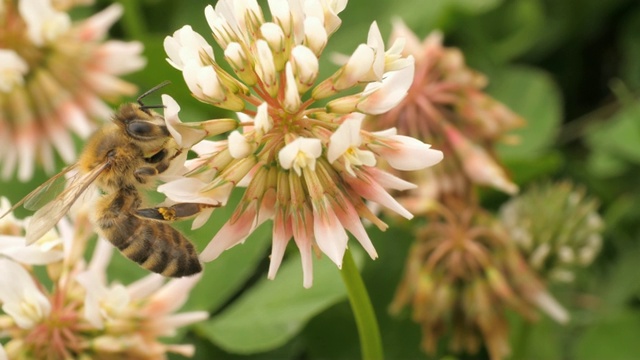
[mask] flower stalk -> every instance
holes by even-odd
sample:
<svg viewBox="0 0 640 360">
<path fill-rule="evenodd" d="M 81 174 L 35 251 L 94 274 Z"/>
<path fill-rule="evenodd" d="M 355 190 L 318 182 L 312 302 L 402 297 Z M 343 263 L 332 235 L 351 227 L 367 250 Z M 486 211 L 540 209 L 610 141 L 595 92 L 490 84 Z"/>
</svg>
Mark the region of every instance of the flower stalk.
<svg viewBox="0 0 640 360">
<path fill-rule="evenodd" d="M 349 300 L 354 316 L 359 335 L 362 359 L 368 360 L 383 359 L 384 357 L 383 349 L 378 322 L 366 288 L 363 281 L 350 250 L 347 249 L 343 259 L 343 268 L 340 272 L 347 291 Z"/>
</svg>

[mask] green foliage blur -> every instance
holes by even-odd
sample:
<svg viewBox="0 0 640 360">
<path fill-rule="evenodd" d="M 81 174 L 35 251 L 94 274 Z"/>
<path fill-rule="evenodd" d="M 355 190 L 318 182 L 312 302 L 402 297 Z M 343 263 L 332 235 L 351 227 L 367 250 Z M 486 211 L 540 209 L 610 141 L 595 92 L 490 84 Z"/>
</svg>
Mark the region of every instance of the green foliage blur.
<svg viewBox="0 0 640 360">
<path fill-rule="evenodd" d="M 572 321 L 563 327 L 542 316 L 537 324 L 526 323 L 515 314 L 511 317 L 513 359 L 628 359 L 640 357 L 640 267 L 640 112 L 640 2 L 633 0 L 410 0 L 383 1 L 351 0 L 340 16 L 344 23 L 330 41 L 325 54 L 333 52 L 351 53 L 360 42 L 365 42 L 369 24 L 376 20 L 385 38 L 390 34 L 392 18 L 399 17 L 422 38 L 435 28 L 444 31 L 446 45 L 461 48 L 470 66 L 486 74 L 491 82 L 488 92 L 528 120 L 528 126 L 516 132 L 521 138 L 520 145 L 499 147 L 499 155 L 520 187 L 542 180 L 567 179 L 585 185 L 591 195 L 599 198 L 606 228 L 603 251 L 592 266 L 581 273 L 574 283 L 550 290 L 571 313 Z M 303 287 L 299 254 L 291 248 L 275 281 L 266 280 L 271 229 L 267 223 L 243 243 L 205 266 L 205 274 L 186 305 L 188 309 L 208 309 L 212 315 L 209 321 L 194 326 L 173 340 L 197 344 L 195 359 L 351 359 L 360 357 L 357 331 L 338 270 L 327 258 L 315 259 L 314 286 L 306 291 Z M 203 35 L 210 34 L 204 15 L 204 7 L 213 1 L 121 0 L 126 14 L 111 32 L 111 37 L 144 42 L 148 68 L 127 78 L 144 90 L 168 79 L 174 84 L 162 90 L 180 102 L 182 121 L 198 121 L 229 115 L 192 99 L 179 71 L 167 64 L 162 46 L 163 39 L 187 23 Z M 420 328 L 410 320 L 410 311 L 393 318 L 386 311 L 401 277 L 412 236 L 412 222 L 397 222 L 385 234 L 375 229 L 368 230 L 381 258 L 373 261 L 364 256 L 357 257 L 380 323 L 385 352 L 389 359 L 429 358 L 420 350 Z M 191 232 L 187 223 L 178 225 L 202 249 L 230 214 L 234 202 L 219 211 L 206 227 Z M 111 267 L 111 278 L 127 283 L 145 273 L 118 255 Z M 27 184 L 3 184 L 13 203 L 47 178 L 42 172 Z M 487 207 L 495 210 L 507 199 L 505 195 L 487 190 L 482 196 Z M 72 14 L 82 17 L 108 5 L 109 1 L 100 1 L 92 8 L 77 8 Z M 336 69 L 334 65 L 323 62 L 321 78 Z M 449 355 L 444 345 L 438 357 Z M 482 354 L 467 358 L 488 358 Z"/>
</svg>

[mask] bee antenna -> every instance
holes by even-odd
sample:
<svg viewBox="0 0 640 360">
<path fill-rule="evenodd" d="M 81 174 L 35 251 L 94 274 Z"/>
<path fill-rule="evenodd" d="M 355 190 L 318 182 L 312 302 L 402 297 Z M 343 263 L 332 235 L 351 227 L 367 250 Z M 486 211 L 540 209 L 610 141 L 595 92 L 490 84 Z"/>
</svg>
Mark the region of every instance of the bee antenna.
<svg viewBox="0 0 640 360">
<path fill-rule="evenodd" d="M 146 112 L 146 110 L 151 109 L 167 108 L 163 105 L 143 105 L 138 108 Z"/>
<path fill-rule="evenodd" d="M 143 98 L 160 89 L 161 88 L 171 84 L 171 81 L 167 80 L 166 80 L 157 85 L 143 93 L 137 99 L 137 101 L 141 108 L 149 109 L 154 108 L 161 108 L 165 106 L 159 105 L 145 106 L 142 101 Z"/>
</svg>

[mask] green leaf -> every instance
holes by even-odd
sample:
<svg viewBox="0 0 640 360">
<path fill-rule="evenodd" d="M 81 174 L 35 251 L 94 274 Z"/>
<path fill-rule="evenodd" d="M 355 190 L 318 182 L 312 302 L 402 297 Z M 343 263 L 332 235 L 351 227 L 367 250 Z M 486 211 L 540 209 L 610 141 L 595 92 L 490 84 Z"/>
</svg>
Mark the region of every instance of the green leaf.
<svg viewBox="0 0 640 360">
<path fill-rule="evenodd" d="M 640 353 L 640 343 L 638 340 L 638 334 L 640 334 L 640 311 L 624 310 L 610 314 L 605 318 L 589 327 L 584 335 L 580 337 L 575 353 L 575 358 L 586 360 L 615 359 L 635 359 Z"/>
<path fill-rule="evenodd" d="M 227 250 L 217 259 L 204 265 L 204 275 L 192 291 L 185 308 L 189 310 L 215 310 L 228 301 L 231 296 L 238 292 L 241 288 L 254 273 L 261 261 L 267 257 L 267 250 L 271 243 L 271 227 L 264 225 L 255 230 L 244 243 Z"/>
<path fill-rule="evenodd" d="M 640 8 L 636 8 L 633 12 L 626 17 L 626 21 L 622 25 L 622 30 L 620 35 L 618 48 L 621 54 L 621 76 L 630 88 L 636 90 L 640 89 L 640 68 L 638 65 L 640 62 Z"/>
<path fill-rule="evenodd" d="M 546 20 L 542 4 L 537 1 L 513 1 L 505 3 L 496 9 L 480 16 L 471 17 L 451 35 L 458 41 L 469 57 L 491 58 L 495 63 L 505 63 L 527 52 L 536 46 L 540 39 L 540 34 L 545 30 Z"/>
<path fill-rule="evenodd" d="M 600 122 L 593 125 L 588 129 L 586 139 L 588 144 L 593 151 L 588 163 L 589 169 L 595 174 L 601 176 L 610 176 L 619 174 L 626 168 L 625 161 L 629 161 L 637 164 L 640 163 L 640 125 L 637 123 L 640 118 L 640 103 L 632 103 L 630 106 L 626 106 L 606 122 Z"/>
<path fill-rule="evenodd" d="M 533 68 L 517 66 L 519 67 L 509 67 L 499 72 L 490 74 L 491 83 L 488 92 L 524 118 L 528 122 L 523 128 L 515 130 L 513 134 L 519 136 L 520 142 L 516 145 L 499 144 L 498 149 L 500 157 L 506 161 L 527 158 L 531 159 L 539 156 L 552 146 L 559 129 L 562 117 L 562 96 L 554 80 L 545 72 Z"/>
<path fill-rule="evenodd" d="M 346 298 L 346 291 L 334 264 L 326 257 L 314 261 L 314 284 L 309 290 L 302 287 L 302 274 L 299 256 L 291 256 L 282 265 L 275 280 L 269 281 L 264 277 L 238 300 L 220 314 L 196 328 L 201 334 L 226 351 L 242 354 L 249 354 L 267 351 L 281 346 L 294 337 L 310 319 L 332 305 Z"/>
</svg>

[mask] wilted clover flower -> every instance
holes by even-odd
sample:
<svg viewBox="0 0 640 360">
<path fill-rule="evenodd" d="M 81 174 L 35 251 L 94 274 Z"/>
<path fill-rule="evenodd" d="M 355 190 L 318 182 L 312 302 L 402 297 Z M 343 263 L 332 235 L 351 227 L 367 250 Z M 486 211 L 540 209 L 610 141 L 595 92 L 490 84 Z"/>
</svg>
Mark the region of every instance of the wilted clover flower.
<svg viewBox="0 0 640 360">
<path fill-rule="evenodd" d="M 121 95 L 134 95 L 136 87 L 118 77 L 144 67 L 145 61 L 140 55 L 143 48 L 140 42 L 102 41 L 108 29 L 122 15 L 122 5 L 115 4 L 85 20 L 73 23 L 67 13 L 56 8 L 55 4 L 67 6 L 58 2 L 52 4 L 51 0 L 0 0 L 0 144 L 1 176 L 6 179 L 12 176 L 17 168 L 19 179 L 25 181 L 32 177 L 37 159 L 50 174 L 54 169 L 54 149 L 67 164 L 75 160 L 75 147 L 70 131 L 84 138 L 93 132 L 95 119 L 108 119 L 112 111 L 102 100 L 114 100 Z"/>
<path fill-rule="evenodd" d="M 568 314 L 551 296 L 520 254 L 508 235 L 493 216 L 479 208 L 462 202 L 436 208 L 429 216 L 430 222 L 418 232 L 416 242 L 412 245 L 402 281 L 391 305 L 391 312 L 398 313 L 405 305 L 412 304 L 412 319 L 421 326 L 423 335 L 422 346 L 427 353 L 436 353 L 438 340 L 449 334 L 449 348 L 455 352 L 477 353 L 484 345 L 493 360 L 506 358 L 510 354 L 507 310 L 513 310 L 529 320 L 537 319 L 536 308 L 540 309 L 559 322 L 567 322 Z"/>
<path fill-rule="evenodd" d="M 114 248 L 105 240 L 99 240 L 90 263 L 86 265 L 83 255 L 86 243 L 93 234 L 91 223 L 86 213 L 80 210 L 72 223 L 66 218 L 33 245 L 27 246 L 23 235 L 25 222 L 17 221 L 9 215 L 3 219 L 2 229 L 20 228 L 20 233 L 0 234 L 0 302 L 2 309 L 0 316 L 0 338 L 8 338 L 4 346 L 6 359 L 164 359 L 169 351 L 189 356 L 195 351 L 193 345 L 166 344 L 159 341 L 159 337 L 174 336 L 177 328 L 205 319 L 209 315 L 205 312 L 173 313 L 185 303 L 191 289 L 200 277 L 175 279 L 165 283 L 165 279 L 155 273 L 127 286 L 106 282 L 106 269 Z M 34 266 L 46 266 L 47 281 L 36 275 Z M 3 197 L 1 213 L 9 209 L 8 202 Z M 6 226 L 10 221 L 14 223 L 12 227 Z M 4 356 L 0 350 L 0 360 Z"/>
<path fill-rule="evenodd" d="M 379 132 L 369 132 L 360 128 L 365 114 L 378 114 L 389 110 L 404 98 L 413 78 L 413 58 L 401 56 L 401 40 L 386 51 L 377 25 L 373 22 L 366 43 L 360 44 L 345 64 L 326 80 L 318 80 L 320 58 L 329 38 L 342 22 L 337 15 L 346 5 L 346 1 L 303 0 L 268 0 L 272 20 L 267 20 L 255 0 L 220 0 L 215 7 L 206 6 L 205 15 L 217 43 L 224 51 L 224 59 L 233 71 L 233 75 L 225 71 L 214 57 L 212 48 L 204 38 L 186 25 L 164 40 L 169 63 L 182 72 L 190 91 L 199 101 L 237 112 L 244 131 L 233 131 L 225 141 L 199 143 L 193 148 L 200 156 L 187 164 L 191 170 L 187 177 L 159 186 L 172 201 L 225 204 L 235 186 L 246 185 L 247 189 L 234 214 L 202 252 L 201 259 L 207 261 L 215 259 L 226 249 L 244 241 L 255 228 L 267 220 L 273 219 L 273 241 L 269 279 L 274 277 L 283 257 L 287 243 L 293 238 L 302 255 L 305 288 L 312 285 L 312 250 L 318 248 L 340 267 L 347 244 L 347 231 L 352 233 L 373 259 L 378 256 L 359 218 L 365 218 L 384 230 L 387 226 L 367 208 L 365 201 L 369 200 L 385 206 L 407 218 L 413 217 L 384 189 L 405 190 L 416 186 L 376 168 L 381 158 L 398 170 L 418 170 L 437 163 L 442 157 L 442 153 L 415 139 L 397 134 L 394 128 Z M 199 226 L 206 215 L 195 220 Z M 324 106 L 319 100 L 329 100 Z"/>
<path fill-rule="evenodd" d="M 602 240 L 601 233 L 605 225 L 597 211 L 598 203 L 595 199 L 587 196 L 585 189 L 574 185 L 569 181 L 554 183 L 547 183 L 531 187 L 524 193 L 510 200 L 500 208 L 500 219 L 513 240 L 524 254 L 531 267 L 547 279 L 560 282 L 571 282 L 575 277 L 575 270 L 589 265 L 600 251 Z"/>
<path fill-rule="evenodd" d="M 391 40 L 401 38 L 407 40 L 402 54 L 414 56 L 416 65 L 415 79 L 406 97 L 397 107 L 365 124 L 366 129 L 379 129 L 396 126 L 399 134 L 407 135 L 432 144 L 443 151 L 445 161 L 429 170 L 410 174 L 404 178 L 419 185 L 417 189 L 406 193 L 401 202 L 414 213 L 428 210 L 428 201 L 450 195 L 467 197 L 475 185 L 490 186 L 510 194 L 517 192 L 518 187 L 511 181 L 494 155 L 494 144 L 504 138 L 507 131 L 523 125 L 525 121 L 482 91 L 487 85 L 486 77 L 466 66 L 463 55 L 458 49 L 442 47 L 442 33 L 434 32 L 422 41 L 398 19 L 394 25 Z"/>
</svg>

